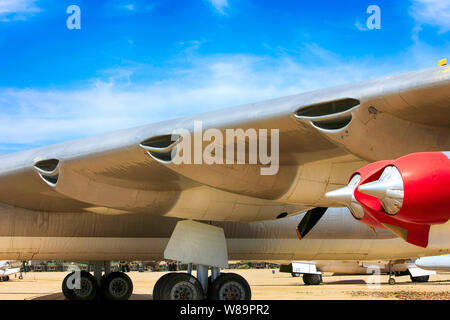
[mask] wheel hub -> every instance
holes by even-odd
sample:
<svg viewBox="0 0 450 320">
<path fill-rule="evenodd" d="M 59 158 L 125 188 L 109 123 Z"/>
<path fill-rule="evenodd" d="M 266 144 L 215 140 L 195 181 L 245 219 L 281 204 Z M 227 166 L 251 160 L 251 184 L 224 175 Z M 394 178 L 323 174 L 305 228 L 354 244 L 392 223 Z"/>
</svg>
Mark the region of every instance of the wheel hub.
<svg viewBox="0 0 450 320">
<path fill-rule="evenodd" d="M 74 289 L 75 294 L 80 297 L 84 298 L 88 296 L 89 296 L 93 289 L 92 283 L 87 279 L 85 278 L 81 278 L 80 283 L 80 289 Z"/>
<path fill-rule="evenodd" d="M 194 300 L 196 297 L 196 292 L 195 288 L 191 283 L 187 282 L 181 282 L 179 283 L 178 283 L 172 288 L 171 293 L 172 300 Z"/>
<path fill-rule="evenodd" d="M 222 296 L 222 300 L 242 300 L 245 295 L 245 291 L 243 287 L 238 283 L 234 281 L 231 281 L 226 284 L 221 288 L 219 294 L 221 298 Z"/>
<path fill-rule="evenodd" d="M 109 290 L 112 295 L 116 297 L 121 297 L 125 295 L 127 293 L 128 289 L 128 285 L 126 281 L 124 279 L 120 278 L 117 278 L 112 280 L 109 286 Z"/>
</svg>

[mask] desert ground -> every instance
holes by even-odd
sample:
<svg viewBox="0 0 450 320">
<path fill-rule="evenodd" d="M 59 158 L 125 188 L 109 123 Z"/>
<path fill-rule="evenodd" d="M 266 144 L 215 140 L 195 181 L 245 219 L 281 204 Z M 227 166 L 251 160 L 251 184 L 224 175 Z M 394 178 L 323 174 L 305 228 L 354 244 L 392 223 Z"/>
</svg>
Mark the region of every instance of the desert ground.
<svg viewBox="0 0 450 320">
<path fill-rule="evenodd" d="M 318 286 L 305 286 L 301 278 L 295 278 L 286 273 L 281 273 L 276 270 L 274 274 L 272 269 L 255 269 L 253 270 L 227 270 L 223 272 L 236 272 L 245 277 L 251 286 L 253 300 L 305 300 L 312 299 L 316 300 L 335 299 L 343 300 L 354 299 L 387 299 L 392 300 L 403 299 L 450 299 L 450 273 L 442 273 L 430 276 L 429 283 L 411 283 L 409 276 L 396 277 L 396 285 L 388 285 L 388 276 L 384 275 L 380 276 L 381 284 L 377 287 L 371 286 L 366 283 L 371 281 L 368 275 L 335 276 L 324 274 L 322 284 Z M 25 274 L 22 280 L 12 276 L 9 282 L 0 282 L 0 300 L 64 300 L 61 290 L 61 283 L 66 274 L 62 272 L 30 272 Z M 158 278 L 165 272 L 129 272 L 128 275 L 133 279 L 134 289 L 131 300 L 151 300 L 153 287 Z"/>
</svg>

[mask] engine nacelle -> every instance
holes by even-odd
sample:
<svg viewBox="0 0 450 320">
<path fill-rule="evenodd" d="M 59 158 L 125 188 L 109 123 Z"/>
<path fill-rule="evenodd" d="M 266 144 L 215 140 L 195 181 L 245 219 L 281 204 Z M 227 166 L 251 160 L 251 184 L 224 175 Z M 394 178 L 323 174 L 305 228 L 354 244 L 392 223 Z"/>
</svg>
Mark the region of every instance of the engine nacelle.
<svg viewBox="0 0 450 320">
<path fill-rule="evenodd" d="M 450 219 L 450 152 L 425 152 L 412 154 L 390 161 L 379 161 L 363 167 L 353 174 L 347 187 L 329 192 L 326 196 L 349 207 L 354 217 L 363 223 L 376 228 L 387 228 L 410 243 L 425 247 L 428 243 L 428 233 L 431 224 L 443 224 Z"/>
</svg>

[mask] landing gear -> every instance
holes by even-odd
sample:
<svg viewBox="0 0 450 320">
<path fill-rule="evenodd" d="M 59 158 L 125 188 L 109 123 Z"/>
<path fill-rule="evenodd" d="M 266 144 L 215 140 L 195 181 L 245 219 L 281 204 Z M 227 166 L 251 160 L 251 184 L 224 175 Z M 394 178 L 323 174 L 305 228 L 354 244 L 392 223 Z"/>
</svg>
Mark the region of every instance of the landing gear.
<svg viewBox="0 0 450 320">
<path fill-rule="evenodd" d="M 246 300 L 251 298 L 251 290 L 247 281 L 239 275 L 231 273 L 221 274 L 220 269 L 228 266 L 228 257 L 225 236 L 222 228 L 202 223 L 187 220 L 178 222 L 166 248 L 164 255 L 165 259 L 175 261 L 183 261 L 188 262 L 188 273 L 169 273 L 160 278 L 156 283 L 153 290 L 153 300 L 202 300 L 206 298 L 214 300 Z M 192 276 L 193 265 L 196 265 L 197 272 L 196 277 Z M 211 275 L 208 277 L 209 270 L 211 270 Z"/>
<path fill-rule="evenodd" d="M 388 281 L 389 285 L 395 285 L 396 283 L 395 277 L 394 279 L 393 277 L 394 273 L 393 275 L 392 265 L 391 261 L 389 261 L 388 266 L 389 275 L 389 279 Z"/>
<path fill-rule="evenodd" d="M 133 285 L 131 279 L 125 274 L 121 272 L 110 272 L 110 262 L 97 261 L 90 263 L 89 262 L 88 271 L 75 271 L 67 275 L 64 279 L 62 285 L 62 290 L 65 297 L 70 300 L 84 300 L 105 299 L 114 301 L 121 300 L 126 300 L 131 296 L 133 289 Z M 88 272 L 93 264 L 94 275 Z M 102 270 L 103 266 L 105 271 L 102 277 Z"/>
<path fill-rule="evenodd" d="M 212 276 L 208 277 L 208 285 L 206 293 L 199 280 L 195 277 L 187 273 L 168 273 L 161 277 L 155 284 L 153 291 L 153 300 L 202 300 L 206 298 L 209 300 L 251 300 L 251 289 L 247 281 L 240 275 L 232 273 L 222 273 L 213 280 Z"/>
<path fill-rule="evenodd" d="M 418 282 L 428 282 L 429 278 L 429 275 L 413 277 L 414 276 L 410 275 L 411 281 L 415 283 Z"/>
<path fill-rule="evenodd" d="M 318 274 L 303 274 L 303 281 L 305 284 L 306 285 L 320 285 L 322 282 L 322 275 Z"/>
</svg>

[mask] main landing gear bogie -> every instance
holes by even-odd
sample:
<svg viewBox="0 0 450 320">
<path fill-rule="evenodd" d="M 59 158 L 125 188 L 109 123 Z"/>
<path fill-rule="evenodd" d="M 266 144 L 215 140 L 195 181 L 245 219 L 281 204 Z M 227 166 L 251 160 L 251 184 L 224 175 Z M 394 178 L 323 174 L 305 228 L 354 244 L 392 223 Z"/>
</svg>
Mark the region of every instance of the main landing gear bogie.
<svg viewBox="0 0 450 320">
<path fill-rule="evenodd" d="M 211 300 L 251 300 L 251 290 L 247 281 L 240 275 L 233 273 L 222 273 L 213 280 L 211 276 L 208 279 L 208 285 L 207 292 L 205 292 L 199 280 L 193 276 L 187 273 L 168 273 L 161 277 L 156 283 L 153 290 L 153 300 L 202 300 L 206 299 Z"/>
<path fill-rule="evenodd" d="M 128 300 L 132 293 L 133 289 L 133 283 L 129 276 L 122 272 L 109 272 L 109 265 L 105 265 L 105 274 L 101 275 L 101 267 L 94 269 L 94 275 L 86 271 L 75 271 L 67 275 L 62 282 L 62 291 L 67 300 L 86 300 L 90 301 L 95 300 L 108 300 L 113 301 L 124 300 Z"/>
</svg>

